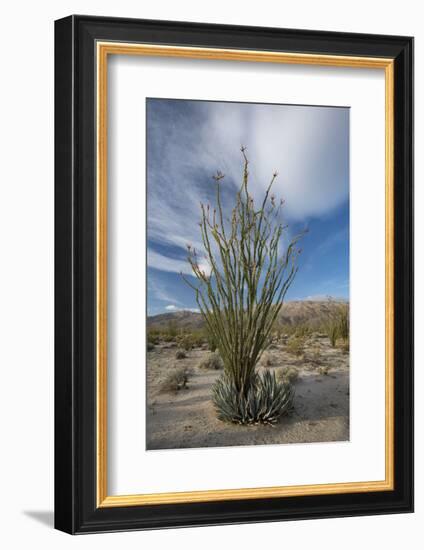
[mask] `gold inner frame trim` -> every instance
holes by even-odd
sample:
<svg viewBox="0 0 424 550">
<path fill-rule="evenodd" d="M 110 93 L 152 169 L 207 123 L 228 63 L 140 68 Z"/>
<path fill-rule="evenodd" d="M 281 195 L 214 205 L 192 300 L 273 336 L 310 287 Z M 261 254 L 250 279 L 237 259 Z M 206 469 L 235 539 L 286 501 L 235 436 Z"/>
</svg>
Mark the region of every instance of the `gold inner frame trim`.
<svg viewBox="0 0 424 550">
<path fill-rule="evenodd" d="M 97 377 L 97 507 L 137 506 L 153 504 L 165 504 L 298 496 L 385 491 L 394 489 L 394 136 L 394 60 L 389 58 L 360 57 L 210 48 L 164 46 L 160 45 L 98 41 L 96 45 L 97 63 L 97 228 L 97 339 L 96 343 Z M 107 63 L 109 55 L 134 55 L 156 57 L 172 57 L 237 61 L 380 69 L 385 70 L 385 225 L 385 347 L 386 360 L 385 369 L 385 480 L 373 481 L 234 489 L 124 495 L 109 496 L 107 492 Z"/>
</svg>

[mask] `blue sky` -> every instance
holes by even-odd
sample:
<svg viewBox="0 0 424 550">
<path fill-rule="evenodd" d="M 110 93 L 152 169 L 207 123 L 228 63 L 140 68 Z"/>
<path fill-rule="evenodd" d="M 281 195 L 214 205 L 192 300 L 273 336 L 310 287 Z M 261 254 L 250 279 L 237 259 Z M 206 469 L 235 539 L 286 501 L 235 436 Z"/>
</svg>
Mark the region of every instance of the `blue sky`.
<svg viewBox="0 0 424 550">
<path fill-rule="evenodd" d="M 191 270 L 186 258 L 186 245 L 190 244 L 201 250 L 200 228 L 197 223 L 200 218 L 200 201 L 214 203 L 215 184 L 211 176 L 218 170 L 226 174 L 222 184 L 223 203 L 231 205 L 241 181 L 242 166 L 241 145 L 247 146 L 250 173 L 249 188 L 255 200 L 260 201 L 275 169 L 279 174 L 273 188 L 276 197 L 285 199 L 283 215 L 288 225 L 288 239 L 306 227 L 310 230 L 301 241 L 302 253 L 298 260 L 299 270 L 285 300 L 319 299 L 324 297 L 349 298 L 349 108 L 154 99 L 148 99 L 146 107 L 147 123 L 147 289 L 148 315 L 181 309 L 197 309 L 192 289 L 182 280 L 181 272 L 190 277 Z"/>
</svg>

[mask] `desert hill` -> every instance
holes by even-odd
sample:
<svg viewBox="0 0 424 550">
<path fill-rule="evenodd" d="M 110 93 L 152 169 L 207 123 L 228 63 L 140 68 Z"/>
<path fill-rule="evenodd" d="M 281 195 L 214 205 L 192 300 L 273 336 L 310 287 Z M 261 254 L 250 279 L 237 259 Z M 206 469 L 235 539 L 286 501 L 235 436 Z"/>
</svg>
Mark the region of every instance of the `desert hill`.
<svg viewBox="0 0 424 550">
<path fill-rule="evenodd" d="M 278 319 L 280 325 L 294 325 L 306 323 L 313 325 L 318 325 L 323 321 L 335 314 L 342 304 L 346 304 L 348 302 L 336 301 L 308 301 L 291 301 L 284 303 Z M 198 330 L 204 328 L 204 322 L 201 314 L 196 312 L 185 310 L 181 310 L 147 317 L 147 328 L 166 329 L 171 321 L 179 328 L 190 330 Z"/>
</svg>

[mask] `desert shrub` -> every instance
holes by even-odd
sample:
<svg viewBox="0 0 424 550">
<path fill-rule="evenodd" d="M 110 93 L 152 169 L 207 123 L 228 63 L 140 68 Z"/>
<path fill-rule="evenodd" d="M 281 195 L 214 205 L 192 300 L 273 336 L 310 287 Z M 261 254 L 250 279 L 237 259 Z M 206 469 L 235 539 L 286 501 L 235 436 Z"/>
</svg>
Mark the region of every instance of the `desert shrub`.
<svg viewBox="0 0 424 550">
<path fill-rule="evenodd" d="M 291 324 L 286 324 L 282 326 L 281 331 L 281 335 L 285 335 L 289 337 L 297 337 L 305 339 L 313 333 L 312 328 L 308 323 L 304 322 L 295 322 Z"/>
<path fill-rule="evenodd" d="M 301 356 L 303 352 L 304 344 L 304 338 L 303 338 L 296 336 L 291 336 L 286 345 L 286 348 L 287 352 L 293 355 L 297 356 Z"/>
<path fill-rule="evenodd" d="M 203 344 L 207 343 L 207 340 L 205 334 L 202 332 L 196 332 L 198 333 L 193 333 L 191 336 L 192 344 L 193 342 L 193 347 L 202 347 Z"/>
<path fill-rule="evenodd" d="M 175 356 L 176 359 L 178 360 L 185 359 L 187 357 L 186 353 L 182 350 L 177 350 Z"/>
<path fill-rule="evenodd" d="M 296 328 L 294 325 L 290 324 L 286 324 L 282 326 L 281 331 L 281 336 L 288 337 L 294 335 Z"/>
<path fill-rule="evenodd" d="M 173 339 L 177 336 L 177 325 L 175 321 L 173 320 L 172 320 L 168 322 L 167 331 L 167 336 Z"/>
<path fill-rule="evenodd" d="M 164 332 L 163 334 L 162 332 L 161 339 L 162 341 L 167 343 L 176 341 L 175 340 L 175 336 L 172 335 L 168 333 Z"/>
<path fill-rule="evenodd" d="M 284 334 L 283 330 L 281 326 L 279 326 L 273 330 L 273 340 L 277 342 L 278 342 L 283 338 Z"/>
<path fill-rule="evenodd" d="M 349 341 L 349 306 L 344 304 L 340 306 L 339 311 L 337 318 L 338 324 L 338 336 L 345 341 Z"/>
<path fill-rule="evenodd" d="M 295 328 L 294 333 L 295 337 L 300 338 L 306 339 L 312 332 L 311 328 L 305 323 L 301 323 L 303 324 L 298 324 Z"/>
<path fill-rule="evenodd" d="M 292 367 L 283 367 L 277 371 L 277 380 L 282 381 L 280 382 L 292 384 L 298 379 L 299 375 L 298 370 Z"/>
<path fill-rule="evenodd" d="M 336 344 L 338 336 L 338 325 L 337 321 L 333 320 L 332 320 L 328 322 L 326 329 L 327 335 L 330 341 L 331 346 L 335 348 Z"/>
<path fill-rule="evenodd" d="M 216 381 L 212 393 L 212 398 L 219 420 L 241 424 L 254 424 L 258 423 L 269 424 L 274 424 L 282 415 L 287 413 L 292 407 L 294 392 L 293 385 L 277 381 L 274 372 L 266 371 L 261 375 L 255 373 L 247 393 L 238 391 L 232 377 L 225 373 Z"/>
<path fill-rule="evenodd" d="M 147 344 L 147 350 L 148 352 L 153 350 L 155 347 L 154 343 L 153 343 L 150 341 L 148 341 Z"/>
<path fill-rule="evenodd" d="M 217 344 L 213 334 L 208 333 L 207 335 L 207 339 L 208 347 L 211 352 L 215 352 L 217 348 Z"/>
<path fill-rule="evenodd" d="M 148 331 L 147 335 L 147 339 L 148 343 L 150 343 L 154 345 L 157 345 L 160 341 L 160 339 L 158 333 L 155 331 Z"/>
<path fill-rule="evenodd" d="M 265 366 L 269 367 L 273 365 L 273 356 L 267 351 L 266 351 L 262 354 L 260 362 L 264 366 Z"/>
<path fill-rule="evenodd" d="M 211 353 L 204 359 L 202 361 L 199 365 L 199 368 L 213 370 L 218 370 L 223 368 L 223 363 L 222 359 L 219 354 L 220 353 L 214 352 L 212 353 Z"/>
<path fill-rule="evenodd" d="M 186 351 L 190 351 L 192 349 L 197 347 L 201 347 L 205 341 L 205 337 L 204 337 L 203 333 L 197 332 L 199 333 L 192 332 L 194 333 L 187 333 L 183 334 L 178 337 L 178 343 L 179 347 L 180 347 Z"/>
<path fill-rule="evenodd" d="M 160 341 L 165 342 L 171 342 L 176 340 L 177 336 L 177 325 L 175 321 L 171 319 L 165 327 L 158 328 L 156 327 L 150 328 L 148 331 L 148 339 L 157 345 Z"/>
<path fill-rule="evenodd" d="M 318 370 L 319 374 L 324 375 L 328 375 L 330 368 L 327 366 L 322 366 L 318 368 Z"/>
<path fill-rule="evenodd" d="M 192 350 L 194 346 L 194 341 L 190 334 L 189 336 L 188 334 L 183 336 L 179 339 L 178 344 L 183 350 L 188 351 Z"/>
<path fill-rule="evenodd" d="M 284 343 L 290 336 L 294 334 L 294 329 L 292 325 L 281 325 L 277 332 L 278 338 L 279 343 Z"/>
<path fill-rule="evenodd" d="M 343 341 L 348 343 L 349 339 L 349 308 L 348 304 L 339 304 L 337 308 L 335 313 L 329 319 L 325 326 L 325 331 L 330 341 L 332 347 L 336 347 L 338 339 L 342 339 Z"/>
<path fill-rule="evenodd" d="M 204 250 L 200 256 L 194 247 L 188 244 L 188 258 L 196 283 L 184 276 L 185 281 L 193 289 L 197 303 L 208 330 L 214 338 L 224 365 L 226 375 L 224 387 L 233 389 L 241 405 L 249 399 L 257 400 L 265 392 L 262 380 L 258 382 L 256 366 L 261 353 L 268 347 L 275 324 L 286 294 L 297 273 L 298 242 L 302 234 L 290 240 L 285 252 L 281 253 L 281 243 L 287 233 L 287 226 L 282 219 L 283 200 L 277 201 L 271 190 L 278 173 L 274 173 L 260 204 L 255 204 L 248 185 L 249 175 L 248 160 L 243 146 L 241 150 L 244 162 L 241 184 L 237 192 L 232 210 L 228 213 L 222 208 L 221 191 L 221 181 L 224 176 L 219 171 L 214 178 L 216 182 L 216 206 L 201 204 L 200 232 Z M 222 389 L 215 394 L 227 399 L 230 407 L 234 399 Z M 206 261 L 208 269 L 204 267 Z"/>
<path fill-rule="evenodd" d="M 339 349 L 344 353 L 348 355 L 350 348 L 349 340 L 345 340 L 338 344 Z"/>
<path fill-rule="evenodd" d="M 319 347 L 317 346 L 315 346 L 311 349 L 310 354 L 310 359 L 312 363 L 319 364 L 321 361 L 321 351 Z"/>
<path fill-rule="evenodd" d="M 161 391 L 165 393 L 176 392 L 182 389 L 188 389 L 187 383 L 192 374 L 191 369 L 183 368 L 176 368 L 169 372 L 163 381 L 160 387 Z"/>
</svg>

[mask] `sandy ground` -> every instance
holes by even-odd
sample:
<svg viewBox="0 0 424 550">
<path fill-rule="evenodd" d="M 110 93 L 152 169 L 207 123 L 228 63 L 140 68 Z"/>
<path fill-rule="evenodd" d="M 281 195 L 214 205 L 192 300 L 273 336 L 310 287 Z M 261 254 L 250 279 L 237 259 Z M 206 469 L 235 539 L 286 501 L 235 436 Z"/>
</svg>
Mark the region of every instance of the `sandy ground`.
<svg viewBox="0 0 424 550">
<path fill-rule="evenodd" d="M 198 365 L 210 352 L 204 349 L 197 349 L 187 352 L 187 358 L 178 360 L 174 357 L 177 349 L 174 344 L 160 344 L 148 353 L 147 380 L 147 450 L 175 448 L 214 447 L 245 445 L 341 441 L 349 440 L 349 355 L 337 348 L 332 348 L 326 337 L 315 334 L 306 341 L 303 355 L 298 357 L 286 352 L 284 344 L 273 344 L 268 352 L 272 364 L 262 368 L 277 369 L 281 367 L 290 366 L 298 370 L 299 376 L 295 384 L 294 410 L 287 416 L 282 417 L 276 425 L 241 426 L 222 422 L 217 419 L 210 397 L 212 384 L 222 371 L 200 369 Z M 193 373 L 188 382 L 188 388 L 169 393 L 161 392 L 161 385 L 170 370 L 181 367 L 191 368 Z M 323 370 L 329 370 L 326 375 Z"/>
</svg>

